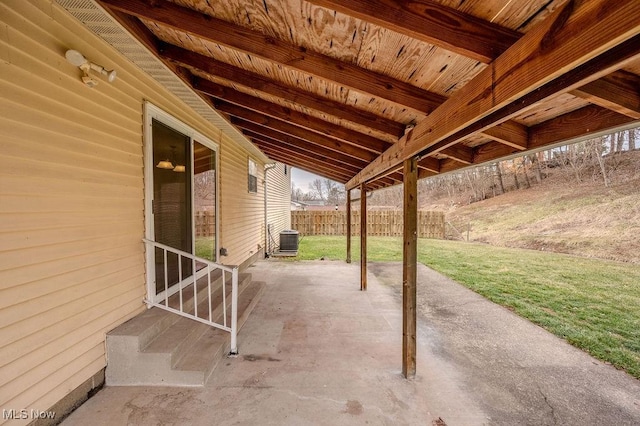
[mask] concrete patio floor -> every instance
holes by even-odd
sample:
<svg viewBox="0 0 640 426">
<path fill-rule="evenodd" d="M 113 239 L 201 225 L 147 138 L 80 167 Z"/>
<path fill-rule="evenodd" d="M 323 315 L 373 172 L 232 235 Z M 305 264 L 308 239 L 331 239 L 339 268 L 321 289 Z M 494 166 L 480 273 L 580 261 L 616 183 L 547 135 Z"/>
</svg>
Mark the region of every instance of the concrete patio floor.
<svg viewBox="0 0 640 426">
<path fill-rule="evenodd" d="M 401 266 L 396 263 L 370 263 L 368 292 L 359 292 L 359 265 L 340 262 L 286 262 L 273 259 L 261 261 L 249 269 L 255 280 L 267 281 L 267 290 L 239 335 L 240 356 L 221 361 L 205 388 L 105 387 L 64 421 L 63 425 L 305 425 L 367 424 L 376 425 L 554 425 L 640 425 L 640 381 L 598 361 L 547 332 L 421 265 L 418 269 L 418 299 L 425 307 L 418 318 L 417 378 L 406 381 L 401 375 L 401 296 L 389 283 L 401 281 Z"/>
</svg>

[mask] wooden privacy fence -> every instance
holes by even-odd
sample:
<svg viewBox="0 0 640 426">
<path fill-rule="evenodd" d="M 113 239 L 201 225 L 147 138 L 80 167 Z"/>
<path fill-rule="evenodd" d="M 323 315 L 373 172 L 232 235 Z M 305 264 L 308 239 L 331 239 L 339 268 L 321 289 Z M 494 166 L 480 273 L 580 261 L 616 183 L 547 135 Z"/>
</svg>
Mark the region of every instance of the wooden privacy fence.
<svg viewBox="0 0 640 426">
<path fill-rule="evenodd" d="M 215 218 L 214 211 L 197 211 L 195 215 L 195 229 L 196 237 L 209 237 L 215 235 Z"/>
<path fill-rule="evenodd" d="M 346 235 L 346 212 L 342 211 L 291 211 L 291 223 L 292 229 L 296 230 L 303 235 Z M 367 211 L 367 235 L 374 236 L 392 236 L 397 237 L 403 235 L 403 213 L 399 211 Z M 443 212 L 433 211 L 418 211 L 418 238 L 445 239 L 445 217 Z M 360 211 L 352 211 L 351 218 L 351 235 L 360 235 Z"/>
</svg>

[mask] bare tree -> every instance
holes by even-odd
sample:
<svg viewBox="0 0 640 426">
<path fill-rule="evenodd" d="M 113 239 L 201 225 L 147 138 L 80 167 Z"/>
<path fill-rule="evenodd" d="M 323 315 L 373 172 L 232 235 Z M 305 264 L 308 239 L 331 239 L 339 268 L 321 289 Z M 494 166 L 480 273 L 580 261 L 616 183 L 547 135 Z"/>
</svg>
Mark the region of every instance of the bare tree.
<svg viewBox="0 0 640 426">
<path fill-rule="evenodd" d="M 605 163 L 605 159 L 603 156 L 604 149 L 604 145 L 603 138 L 598 138 L 593 140 L 592 141 L 592 146 L 594 151 L 594 155 L 599 166 L 604 183 L 604 187 L 608 187 L 610 182 L 608 177 Z"/>
<path fill-rule="evenodd" d="M 346 198 L 345 193 L 344 185 L 339 184 L 334 181 L 329 179 L 325 179 L 324 184 L 326 192 L 326 200 L 327 204 L 332 205 L 340 205 L 344 203 Z"/>
<path fill-rule="evenodd" d="M 516 164 L 516 159 L 512 160 L 512 168 L 514 180 L 515 185 L 517 190 L 521 189 L 520 188 L 520 183 L 519 183 L 517 170 L 518 168 Z"/>
<path fill-rule="evenodd" d="M 532 154 L 529 156 L 530 160 L 534 167 L 534 175 L 538 184 L 542 183 L 542 173 L 540 161 L 539 156 L 542 156 L 544 159 L 544 153 L 538 153 L 536 154 Z"/>
<path fill-rule="evenodd" d="M 316 197 L 316 199 L 322 200 L 322 201 L 326 202 L 326 197 L 324 191 L 323 181 L 318 178 L 313 181 L 313 182 L 309 183 L 309 188 L 312 195 Z"/>
<path fill-rule="evenodd" d="M 493 164 L 496 174 L 496 175 L 501 193 L 502 194 L 506 193 L 504 184 L 503 175 L 500 163 L 498 162 L 497 162 Z"/>
<path fill-rule="evenodd" d="M 640 128 L 636 128 L 638 129 L 631 129 L 628 131 L 629 139 L 629 150 L 631 151 L 636 149 L 636 142 L 638 139 L 640 135 Z"/>
</svg>

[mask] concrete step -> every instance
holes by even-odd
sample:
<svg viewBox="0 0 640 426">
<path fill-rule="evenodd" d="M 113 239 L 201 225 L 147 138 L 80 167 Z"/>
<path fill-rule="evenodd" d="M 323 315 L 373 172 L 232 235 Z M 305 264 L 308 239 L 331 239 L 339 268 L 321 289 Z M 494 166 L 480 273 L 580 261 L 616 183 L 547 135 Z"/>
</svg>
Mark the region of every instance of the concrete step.
<svg viewBox="0 0 640 426">
<path fill-rule="evenodd" d="M 192 377 L 195 372 L 201 373 L 201 382 L 191 384 L 194 385 L 204 385 L 207 381 L 217 365 L 230 351 L 230 337 L 229 333 L 210 327 L 190 348 L 178 362 L 175 367 L 176 370 L 187 372 L 189 377 Z M 250 314 L 266 289 L 266 283 L 262 282 L 251 282 L 250 285 L 246 286 L 240 295 L 238 303 L 238 331 L 242 328 Z"/>
<path fill-rule="evenodd" d="M 149 385 L 200 386 L 204 384 L 219 361 L 230 350 L 230 337 L 229 333 L 191 319 L 156 308 L 152 308 L 107 334 L 107 358 L 106 381 L 107 385 Z M 265 282 L 251 282 L 251 274 L 239 274 L 238 326 L 239 330 L 265 289 Z M 222 321 L 222 285 L 212 286 L 212 318 L 216 321 Z M 197 311 L 208 318 L 208 299 L 205 292 Z M 229 281 L 226 300 L 228 319 L 227 325 L 230 326 L 231 285 Z M 186 299 L 183 291 L 183 306 L 194 298 Z"/>
</svg>

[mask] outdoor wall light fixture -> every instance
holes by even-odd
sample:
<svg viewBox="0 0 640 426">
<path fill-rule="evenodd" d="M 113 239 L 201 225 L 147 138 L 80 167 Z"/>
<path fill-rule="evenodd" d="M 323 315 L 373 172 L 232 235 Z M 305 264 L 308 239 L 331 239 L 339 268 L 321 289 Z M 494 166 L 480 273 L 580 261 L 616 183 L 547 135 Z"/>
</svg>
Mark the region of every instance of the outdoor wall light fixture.
<svg viewBox="0 0 640 426">
<path fill-rule="evenodd" d="M 75 50 L 66 50 L 65 57 L 68 62 L 80 68 L 83 72 L 82 82 L 90 88 L 95 87 L 99 82 L 90 73 L 90 69 L 97 73 L 105 76 L 110 83 L 114 82 L 116 78 L 116 70 L 106 70 L 104 67 L 89 61 L 79 52 Z"/>
</svg>

